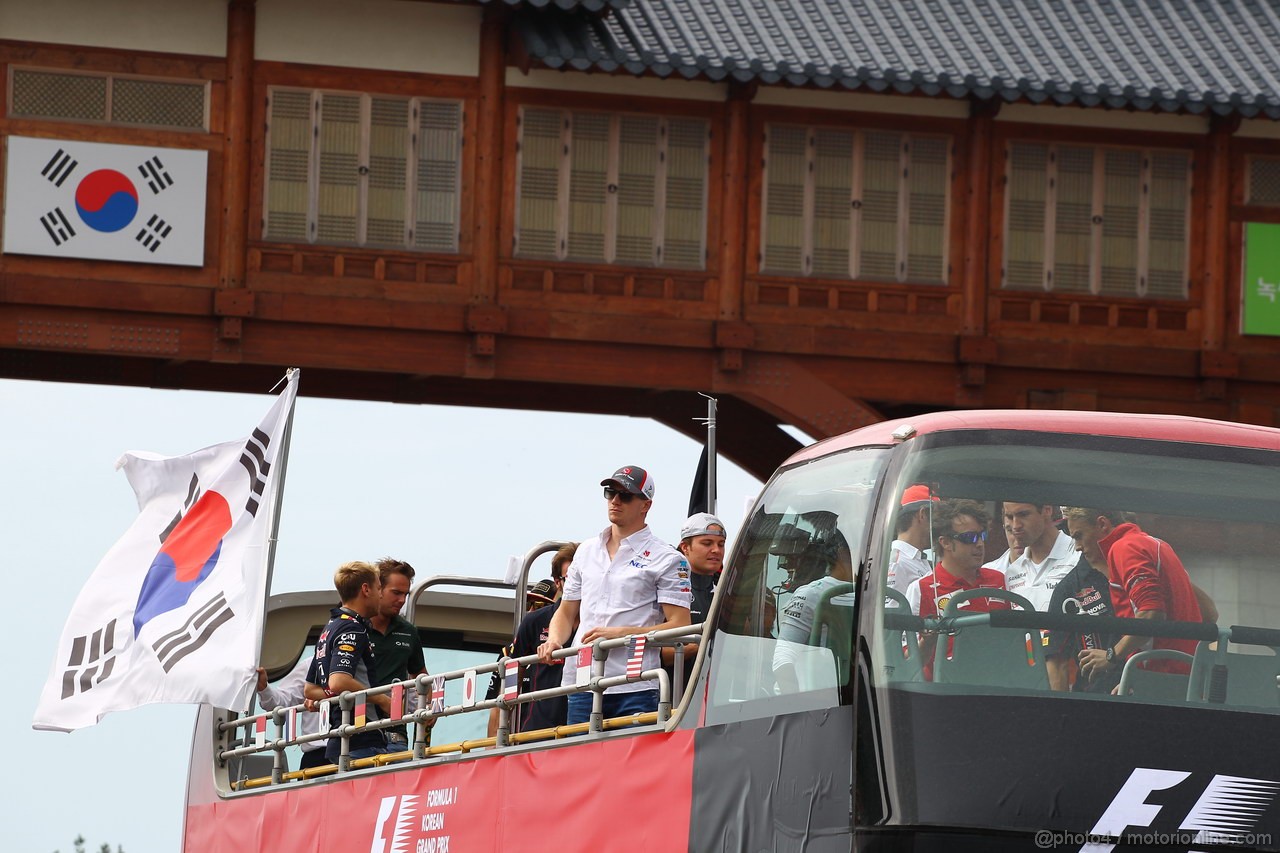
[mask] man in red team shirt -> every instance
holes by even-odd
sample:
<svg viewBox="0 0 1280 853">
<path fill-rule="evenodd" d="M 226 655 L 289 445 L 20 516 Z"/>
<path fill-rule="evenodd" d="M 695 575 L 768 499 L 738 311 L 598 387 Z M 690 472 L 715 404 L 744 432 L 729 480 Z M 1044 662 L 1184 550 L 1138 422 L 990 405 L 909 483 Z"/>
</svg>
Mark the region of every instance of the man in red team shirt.
<svg viewBox="0 0 1280 853">
<path fill-rule="evenodd" d="M 945 500 L 934 509 L 933 538 L 941 560 L 931 573 L 914 581 L 908 588 L 907 597 L 913 613 L 922 617 L 944 615 L 951 596 L 959 591 L 980 588 L 1004 589 L 1004 575 L 995 570 L 984 568 L 985 546 L 989 516 L 979 503 L 968 500 Z M 1009 603 L 1001 599 L 978 597 L 960 603 L 959 608 L 965 614 L 1009 609 Z M 931 681 L 936 634 L 925 634 L 921 641 L 925 677 Z"/>
<path fill-rule="evenodd" d="M 1136 524 L 1124 521 L 1120 512 L 1068 506 L 1064 509 L 1071 537 L 1075 540 L 1077 549 L 1087 554 L 1095 547 L 1106 558 L 1115 616 L 1193 622 L 1202 622 L 1202 614 L 1193 585 L 1180 559 L 1168 544 L 1142 531 Z M 1078 655 L 1081 677 L 1091 680 L 1105 672 L 1123 666 L 1124 661 L 1146 643 L 1146 637 L 1126 635 L 1107 649 L 1084 649 Z M 1194 655 L 1196 640 L 1155 638 L 1154 648 L 1173 649 Z M 1187 665 L 1169 661 L 1153 661 L 1148 669 L 1187 673 Z"/>
</svg>

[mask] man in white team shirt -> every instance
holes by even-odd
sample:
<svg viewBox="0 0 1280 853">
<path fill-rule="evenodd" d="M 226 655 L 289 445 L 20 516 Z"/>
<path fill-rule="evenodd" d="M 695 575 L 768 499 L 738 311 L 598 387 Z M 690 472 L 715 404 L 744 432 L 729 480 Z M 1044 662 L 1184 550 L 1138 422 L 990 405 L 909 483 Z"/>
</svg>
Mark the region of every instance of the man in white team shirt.
<svg viewBox="0 0 1280 853">
<path fill-rule="evenodd" d="M 581 543 L 567 572 L 561 602 L 548 628 L 548 638 L 537 651 L 543 663 L 551 663 L 551 655 L 571 641 L 573 645 L 690 625 L 691 590 L 688 564 L 679 552 L 655 536 L 645 522 L 655 492 L 653 478 L 639 466 L 624 466 L 602 482 L 610 525 L 599 535 Z M 657 711 L 657 681 L 634 681 L 609 688 L 604 695 L 604 718 Z M 589 720 L 593 693 L 582 692 L 568 696 L 568 724 Z M 626 646 L 610 650 L 605 666 L 604 677 L 625 675 L 628 652 Z M 660 668 L 659 648 L 645 648 L 643 670 Z M 572 660 L 565 661 L 562 686 L 575 685 L 578 676 Z"/>
<path fill-rule="evenodd" d="M 931 512 L 939 497 L 931 494 L 928 485 L 917 484 L 910 486 L 903 492 L 896 521 L 896 537 L 891 546 L 891 554 L 886 584 L 904 595 L 913 581 L 930 573 L 932 568 L 927 551 L 931 536 Z"/>
<path fill-rule="evenodd" d="M 1058 515 L 1058 507 L 1050 505 L 1005 501 L 1003 505 L 1003 521 L 1012 538 L 1023 550 L 1021 555 L 1011 560 L 1004 570 L 1006 589 L 1027 598 L 1038 611 L 1046 611 L 1057 583 L 1070 574 L 1080 559 L 1072 538 L 1058 529 L 1054 522 Z"/>
</svg>

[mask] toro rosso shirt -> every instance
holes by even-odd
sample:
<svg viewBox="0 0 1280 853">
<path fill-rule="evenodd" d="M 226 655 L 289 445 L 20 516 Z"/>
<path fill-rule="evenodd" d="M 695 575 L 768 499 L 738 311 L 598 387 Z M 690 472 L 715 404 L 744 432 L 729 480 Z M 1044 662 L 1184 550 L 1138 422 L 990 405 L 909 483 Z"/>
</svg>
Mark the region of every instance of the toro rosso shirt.
<svg viewBox="0 0 1280 853">
<path fill-rule="evenodd" d="M 689 609 L 692 603 L 688 563 L 679 552 L 655 536 L 647 525 L 621 541 L 613 560 L 609 558 L 607 547 L 611 529 L 607 528 L 599 535 L 582 543 L 568 569 L 562 599 L 580 601 L 580 620 L 571 645 L 578 645 L 586 632 L 595 627 L 657 625 L 665 620 L 662 603 Z M 605 666 L 604 677 L 625 676 L 628 648 L 623 646 L 610 650 Z M 657 689 L 657 681 L 636 681 L 607 688 L 609 694 Z M 660 649 L 651 645 L 644 650 L 643 668 L 647 670 L 660 668 Z M 562 686 L 575 686 L 577 676 L 575 659 L 565 659 Z"/>
<path fill-rule="evenodd" d="M 307 681 L 327 688 L 330 674 L 346 673 L 365 686 L 374 686 L 372 679 L 376 670 L 375 659 L 367 629 L 366 619 L 347 607 L 331 609 L 331 618 L 319 638 L 312 668 Z M 384 746 L 382 731 L 360 732 L 351 738 L 350 748 L 354 750 L 372 746 Z M 330 724 L 334 729 L 342 724 L 342 711 L 339 703 L 335 699 L 330 706 Z M 366 702 L 366 715 L 369 722 L 380 718 L 379 709 L 371 702 Z M 340 750 L 340 740 L 335 738 L 329 742 L 327 753 L 332 760 Z"/>
</svg>

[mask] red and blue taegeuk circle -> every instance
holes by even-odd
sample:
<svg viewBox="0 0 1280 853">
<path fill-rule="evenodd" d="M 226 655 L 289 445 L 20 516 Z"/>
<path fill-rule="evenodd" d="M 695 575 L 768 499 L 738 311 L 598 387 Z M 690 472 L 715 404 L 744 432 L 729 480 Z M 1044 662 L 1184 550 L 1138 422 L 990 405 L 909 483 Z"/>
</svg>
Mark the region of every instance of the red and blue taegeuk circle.
<svg viewBox="0 0 1280 853">
<path fill-rule="evenodd" d="M 136 216 L 139 206 L 137 190 L 130 179 L 120 172 L 109 169 L 99 169 L 85 176 L 76 188 L 75 201 L 77 211 L 84 224 L 97 231 L 109 233 L 118 231 L 128 226 Z"/>
</svg>

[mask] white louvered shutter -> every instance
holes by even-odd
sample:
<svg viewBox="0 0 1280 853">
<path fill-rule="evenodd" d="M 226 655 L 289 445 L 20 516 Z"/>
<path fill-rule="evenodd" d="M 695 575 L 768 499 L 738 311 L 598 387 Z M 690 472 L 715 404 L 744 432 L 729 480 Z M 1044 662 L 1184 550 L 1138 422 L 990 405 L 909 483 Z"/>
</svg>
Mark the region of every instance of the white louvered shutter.
<svg viewBox="0 0 1280 853">
<path fill-rule="evenodd" d="M 1058 292 L 1086 293 L 1090 291 L 1094 233 L 1094 148 L 1059 146 L 1056 150 L 1056 176 L 1054 190 L 1054 258 L 1051 290 Z"/>
<path fill-rule="evenodd" d="M 1007 209 L 1005 228 L 1004 288 L 1016 290 L 1042 290 L 1046 284 L 1045 256 L 1050 153 L 1047 145 L 1014 142 L 1009 145 L 1006 189 Z"/>
<path fill-rule="evenodd" d="M 907 279 L 914 283 L 945 283 L 946 275 L 947 223 L 947 192 L 949 181 L 949 139 L 934 137 L 913 137 L 910 142 L 907 188 L 909 192 L 907 242 Z"/>
<path fill-rule="evenodd" d="M 812 220 L 812 273 L 817 276 L 831 278 L 848 278 L 850 274 L 850 221 L 852 210 L 854 133 L 831 130 L 814 131 L 813 158 L 814 208 Z"/>
<path fill-rule="evenodd" d="M 651 265 L 656 262 L 655 253 L 656 183 L 658 152 L 658 119 L 638 116 L 622 116 L 619 120 L 619 135 L 615 261 L 627 265 Z"/>
<path fill-rule="evenodd" d="M 1150 153 L 1148 189 L 1148 268 L 1146 278 L 1146 296 L 1163 299 L 1184 299 L 1188 297 L 1188 226 L 1190 195 L 1191 160 L 1188 153 L 1161 151 Z"/>
<path fill-rule="evenodd" d="M 766 188 L 766 204 L 763 240 L 764 250 L 762 270 L 771 273 L 785 273 L 798 274 L 802 272 L 802 254 L 804 242 L 804 192 L 807 166 L 806 148 L 808 131 L 804 128 L 773 125 L 768 128 L 765 174 Z"/>
<path fill-rule="evenodd" d="M 310 201 L 310 170 L 313 135 L 313 101 L 311 92 L 283 90 L 273 90 L 269 98 L 268 139 L 264 236 L 268 240 L 303 242 L 308 241 L 308 217 Z"/>
<path fill-rule="evenodd" d="M 417 140 L 413 242 L 414 248 L 439 252 L 453 252 L 458 250 L 460 195 L 460 168 L 462 125 L 462 108 L 460 103 L 422 100 L 417 103 Z"/>
<path fill-rule="evenodd" d="M 899 271 L 898 262 L 900 195 L 902 188 L 901 152 L 903 140 L 900 134 L 875 131 L 863 134 L 863 184 L 861 204 L 860 277 L 872 279 L 897 280 Z"/>
<path fill-rule="evenodd" d="M 407 241 L 407 174 L 410 150 L 410 102 L 406 99 L 375 98 L 371 99 L 370 115 L 366 233 L 365 244 L 382 246 L 404 246 Z"/>
<path fill-rule="evenodd" d="M 609 115 L 590 113 L 572 113 L 569 153 L 570 173 L 567 258 L 571 260 L 600 262 L 606 260 L 605 247 L 606 223 L 606 196 L 609 156 L 610 121 Z"/>
<path fill-rule="evenodd" d="M 517 232 L 517 255 L 523 257 L 553 259 L 557 257 L 557 221 L 559 174 L 562 160 L 562 125 L 565 119 L 559 111 L 525 108 L 521 115 L 520 166 Z"/>
<path fill-rule="evenodd" d="M 318 175 L 316 243 L 354 243 L 358 241 L 361 129 L 361 97 L 357 95 L 342 95 L 323 93 L 320 102 L 320 127 L 318 141 Z"/>
<path fill-rule="evenodd" d="M 661 266 L 699 270 L 704 266 L 705 250 L 705 217 L 708 158 L 708 124 L 702 120 L 672 119 L 667 122 L 667 137 L 665 171 L 666 175 Z"/>
<path fill-rule="evenodd" d="M 1108 149 L 1102 151 L 1104 174 L 1101 236 L 1099 249 L 1101 273 L 1099 293 L 1106 295 L 1131 296 L 1141 295 L 1138 287 L 1140 212 L 1142 193 L 1143 154 L 1139 151 L 1124 149 Z"/>
</svg>

